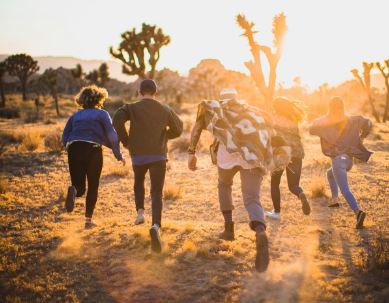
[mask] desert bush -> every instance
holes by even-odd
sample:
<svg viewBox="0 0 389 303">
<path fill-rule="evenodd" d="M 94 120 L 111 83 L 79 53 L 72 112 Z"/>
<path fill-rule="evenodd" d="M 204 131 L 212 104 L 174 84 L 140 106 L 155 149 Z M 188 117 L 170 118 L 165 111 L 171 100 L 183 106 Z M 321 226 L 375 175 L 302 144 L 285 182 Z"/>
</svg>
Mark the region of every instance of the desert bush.
<svg viewBox="0 0 389 303">
<path fill-rule="evenodd" d="M 19 118 L 20 116 L 20 110 L 17 108 L 9 108 L 5 107 L 7 108 L 0 108 L 0 118 L 4 118 L 9 119 Z"/>
<path fill-rule="evenodd" d="M 129 175 L 130 175 L 130 170 L 128 166 L 127 165 L 125 166 L 120 165 L 116 165 L 112 167 L 111 167 L 108 174 L 107 174 L 108 176 L 119 177 L 125 177 Z"/>
<path fill-rule="evenodd" d="M 41 143 L 41 137 L 39 133 L 35 132 L 31 132 L 22 136 L 21 149 L 26 151 L 30 151 L 30 152 L 34 151 L 39 148 L 39 147 Z"/>
<path fill-rule="evenodd" d="M 181 137 L 172 141 L 170 145 L 170 151 L 174 151 L 177 150 L 180 152 L 185 152 L 188 150 L 189 144 L 189 138 L 187 137 Z"/>
<path fill-rule="evenodd" d="M 317 177 L 312 178 L 310 187 L 311 193 L 311 197 L 313 198 L 328 197 L 327 193 L 326 192 L 326 184 L 324 180 L 324 178 L 320 177 L 317 176 Z"/>
<path fill-rule="evenodd" d="M 0 156 L 2 156 L 6 151 L 10 145 L 21 142 L 20 141 L 20 140 L 15 134 L 11 132 L 7 132 L 1 131 L 0 134 Z"/>
<path fill-rule="evenodd" d="M 36 112 L 28 111 L 24 114 L 24 123 L 37 123 L 39 121 L 39 117 L 37 113 Z"/>
<path fill-rule="evenodd" d="M 174 201 L 180 198 L 181 196 L 181 191 L 179 187 L 175 185 L 166 185 L 164 189 L 163 196 L 165 200 L 170 200 Z"/>
<path fill-rule="evenodd" d="M 0 179 L 0 194 L 5 194 L 8 190 L 8 185 L 7 181 L 1 178 Z"/>
<path fill-rule="evenodd" d="M 62 142 L 61 133 L 61 132 L 58 128 L 57 130 L 52 132 L 45 136 L 44 140 L 44 144 L 46 148 L 49 152 L 60 153 L 64 150 L 64 147 Z"/>
<path fill-rule="evenodd" d="M 389 270 L 389 238 L 384 236 L 383 232 L 378 232 L 373 240 L 369 242 L 366 251 L 362 256 L 362 266 L 364 270 L 368 271 L 385 270 Z"/>
</svg>

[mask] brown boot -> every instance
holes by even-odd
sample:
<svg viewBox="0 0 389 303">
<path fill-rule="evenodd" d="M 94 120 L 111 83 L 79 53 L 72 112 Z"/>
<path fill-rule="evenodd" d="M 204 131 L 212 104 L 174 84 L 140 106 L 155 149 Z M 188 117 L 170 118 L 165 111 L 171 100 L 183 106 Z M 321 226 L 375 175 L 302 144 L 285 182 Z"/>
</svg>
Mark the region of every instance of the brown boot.
<svg viewBox="0 0 389 303">
<path fill-rule="evenodd" d="M 230 223 L 225 223 L 225 230 L 221 233 L 219 234 L 219 238 L 223 240 L 229 241 L 233 241 L 235 239 L 234 234 L 234 222 Z"/>
</svg>

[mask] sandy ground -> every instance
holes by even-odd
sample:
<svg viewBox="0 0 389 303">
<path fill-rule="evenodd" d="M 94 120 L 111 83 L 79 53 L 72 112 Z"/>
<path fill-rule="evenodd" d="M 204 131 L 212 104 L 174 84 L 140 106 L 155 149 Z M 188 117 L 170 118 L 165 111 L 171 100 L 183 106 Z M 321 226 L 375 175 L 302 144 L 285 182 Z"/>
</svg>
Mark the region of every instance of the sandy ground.
<svg viewBox="0 0 389 303">
<path fill-rule="evenodd" d="M 74 213 L 68 214 L 63 209 L 64 197 L 69 181 L 66 156 L 48 153 L 41 146 L 36 152 L 23 152 L 15 144 L 1 158 L 1 173 L 9 188 L 0 195 L 0 229 L 2 234 L 0 242 L 0 295 L 2 302 L 385 302 L 389 297 L 388 249 L 389 151 L 389 126 L 377 125 L 366 142 L 367 147 L 375 152 L 369 164 L 357 163 L 349 174 L 350 185 L 361 206 L 368 213 L 364 230 L 355 230 L 355 217 L 342 198 L 340 209 L 327 209 L 328 198 L 323 197 L 311 198 L 311 192 L 325 182 L 325 171 L 329 161 L 321 154 L 318 139 L 304 135 L 306 153 L 301 184 L 310 198 L 312 214 L 304 217 L 299 201 L 288 192 L 285 177 L 282 181 L 282 218 L 280 222 L 268 222 L 271 262 L 267 273 L 257 274 L 254 269 L 255 246 L 253 233 L 248 226 L 248 218 L 241 199 L 239 176 L 236 176 L 233 191 L 235 207 L 234 216 L 237 238 L 234 242 L 218 241 L 217 234 L 222 230 L 223 222 L 218 206 L 216 170 L 205 151 L 199 154 L 199 170 L 191 173 L 186 167 L 186 153 L 171 152 L 165 188 L 179 197 L 164 201 L 162 238 L 165 244 L 162 255 L 151 254 L 148 233 L 151 215 L 149 196 L 146 201 L 146 225 L 134 226 L 135 212 L 131 166 L 122 169 L 108 149 L 104 150 L 104 166 L 95 217 L 100 226 L 91 230 L 83 230 L 84 198 L 77 199 Z M 44 134 L 64 125 L 62 120 L 55 125 L 34 124 L 21 125 L 15 121 L 4 121 L 0 122 L 2 130 L 24 133 L 32 131 Z M 266 210 L 272 209 L 268 175 L 263 181 L 261 201 Z M 188 121 L 184 128 L 191 128 Z"/>
</svg>

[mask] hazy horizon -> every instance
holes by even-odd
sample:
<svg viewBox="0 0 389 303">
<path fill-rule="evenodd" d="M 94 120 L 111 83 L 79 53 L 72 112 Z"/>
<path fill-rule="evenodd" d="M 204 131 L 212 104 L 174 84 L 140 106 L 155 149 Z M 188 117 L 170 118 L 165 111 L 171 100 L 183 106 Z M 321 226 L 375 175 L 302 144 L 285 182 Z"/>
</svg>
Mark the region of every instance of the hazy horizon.
<svg viewBox="0 0 389 303">
<path fill-rule="evenodd" d="M 353 77 L 349 71 L 353 68 L 360 68 L 362 61 L 383 61 L 389 53 L 389 42 L 383 38 L 386 17 L 385 13 L 389 5 L 383 1 L 342 1 L 300 1 L 292 3 L 285 1 L 219 1 L 159 1 L 137 2 L 134 10 L 134 4 L 127 1 L 110 1 L 108 6 L 104 1 L 94 1 L 92 6 L 88 1 L 79 2 L 72 0 L 65 3 L 56 3 L 46 0 L 29 1 L 23 0 L 6 0 L 1 3 L 0 26 L 8 30 L 0 32 L 0 53 L 12 53 L 25 52 L 35 56 L 73 57 L 88 60 L 105 60 L 116 61 L 109 54 L 108 47 L 118 45 L 121 33 L 133 27 L 139 28 L 143 22 L 159 25 L 172 39 L 171 44 L 161 50 L 161 59 L 157 67 L 159 69 L 166 67 L 185 74 L 203 59 L 212 58 L 219 59 L 226 68 L 248 73 L 243 63 L 251 58 L 246 39 L 240 36 L 242 32 L 235 22 L 235 16 L 240 13 L 245 14 L 249 20 L 255 22 L 258 31 L 257 40 L 268 45 L 272 42 L 271 26 L 274 15 L 285 11 L 289 30 L 278 70 L 278 82 L 290 85 L 294 77 L 299 76 L 303 83 L 313 88 L 323 83 L 336 84 Z"/>
</svg>

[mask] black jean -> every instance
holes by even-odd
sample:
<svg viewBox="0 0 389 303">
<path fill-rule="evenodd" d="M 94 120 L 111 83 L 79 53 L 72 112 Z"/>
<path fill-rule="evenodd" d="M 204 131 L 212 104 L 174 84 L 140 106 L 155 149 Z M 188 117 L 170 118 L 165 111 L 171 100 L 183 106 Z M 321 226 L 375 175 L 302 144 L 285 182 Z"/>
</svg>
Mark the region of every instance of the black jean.
<svg viewBox="0 0 389 303">
<path fill-rule="evenodd" d="M 152 225 L 157 224 L 161 227 L 162 200 L 164 183 L 166 171 L 166 161 L 164 160 L 140 165 L 133 165 L 134 177 L 134 188 L 136 208 L 137 210 L 144 209 L 144 205 L 145 191 L 144 182 L 147 171 L 149 171 L 150 177 L 151 189 L 150 191 L 152 203 Z"/>
<path fill-rule="evenodd" d="M 298 197 L 303 191 L 299 184 L 301 175 L 302 163 L 302 158 L 297 158 L 293 157 L 286 169 L 286 173 L 287 177 L 288 187 L 291 193 L 292 193 Z M 279 188 L 282 175 L 285 170 L 280 170 L 282 171 L 277 171 L 272 174 L 271 179 L 271 195 L 274 208 L 275 212 L 280 212 L 281 207 L 280 206 L 280 188 Z"/>
<path fill-rule="evenodd" d="M 100 146 L 86 142 L 78 141 L 71 144 L 68 149 L 68 162 L 72 185 L 76 188 L 77 193 L 77 197 L 83 196 L 86 190 L 86 179 L 88 184 L 86 199 L 86 208 L 85 217 L 91 218 L 97 201 L 99 184 L 103 163 L 103 158 L 102 149 Z"/>
</svg>

